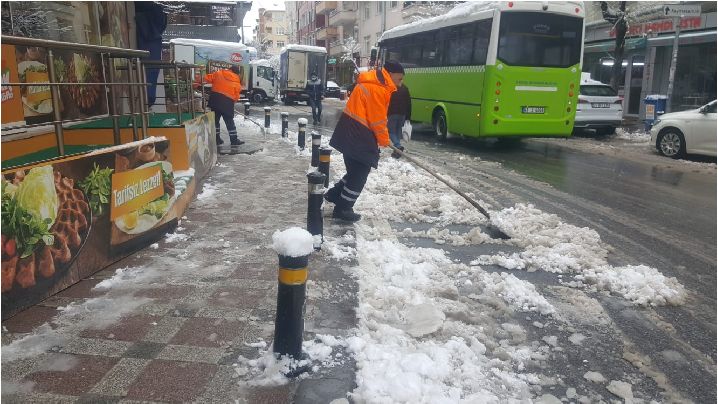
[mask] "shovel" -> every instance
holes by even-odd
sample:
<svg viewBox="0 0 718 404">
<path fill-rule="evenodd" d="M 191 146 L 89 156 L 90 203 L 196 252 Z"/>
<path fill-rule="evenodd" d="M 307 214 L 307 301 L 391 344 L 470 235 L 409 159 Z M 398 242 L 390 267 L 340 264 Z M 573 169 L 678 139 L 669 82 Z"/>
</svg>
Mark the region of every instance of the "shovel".
<svg viewBox="0 0 718 404">
<path fill-rule="evenodd" d="M 486 229 L 490 237 L 496 239 L 511 239 L 508 235 L 495 226 L 491 224 L 491 219 L 489 213 L 473 199 L 452 185 L 439 174 L 432 171 L 422 163 L 414 158 L 408 155 L 401 150 L 391 145 L 388 146 L 396 153 L 404 157 L 409 161 L 415 164 L 449 187 L 473 206 L 476 208 L 488 219 L 489 223 Z"/>
</svg>

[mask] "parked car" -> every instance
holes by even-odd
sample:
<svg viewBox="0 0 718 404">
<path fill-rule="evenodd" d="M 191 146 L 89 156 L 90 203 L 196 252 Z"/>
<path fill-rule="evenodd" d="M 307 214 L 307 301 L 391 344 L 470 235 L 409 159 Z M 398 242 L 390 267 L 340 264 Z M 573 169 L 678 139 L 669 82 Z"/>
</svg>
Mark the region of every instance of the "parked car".
<svg viewBox="0 0 718 404">
<path fill-rule="evenodd" d="M 335 82 L 331 81 L 327 81 L 324 96 L 330 98 L 340 98 L 341 89 L 340 88 Z"/>
<path fill-rule="evenodd" d="M 590 79 L 590 77 L 582 76 L 575 119 L 574 128 L 575 131 L 582 131 L 586 129 L 594 129 L 598 135 L 605 135 L 615 133 L 615 129 L 621 125 L 623 112 L 623 98 L 618 96 L 615 90 L 611 87 L 601 82 Z"/>
<path fill-rule="evenodd" d="M 699 154 L 711 156 L 716 156 L 716 100 L 696 109 L 660 115 L 654 122 L 651 129 L 651 141 L 661 155 L 673 158 L 679 158 L 687 154 Z"/>
</svg>

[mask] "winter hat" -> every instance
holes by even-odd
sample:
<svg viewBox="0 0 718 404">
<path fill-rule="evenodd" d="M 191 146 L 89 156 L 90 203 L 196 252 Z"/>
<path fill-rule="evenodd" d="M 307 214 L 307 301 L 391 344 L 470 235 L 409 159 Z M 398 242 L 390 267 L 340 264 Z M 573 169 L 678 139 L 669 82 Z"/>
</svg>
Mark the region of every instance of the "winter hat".
<svg viewBox="0 0 718 404">
<path fill-rule="evenodd" d="M 404 74 L 404 69 L 402 65 L 398 62 L 394 61 L 388 61 L 384 63 L 383 67 L 390 73 L 399 73 Z"/>
</svg>

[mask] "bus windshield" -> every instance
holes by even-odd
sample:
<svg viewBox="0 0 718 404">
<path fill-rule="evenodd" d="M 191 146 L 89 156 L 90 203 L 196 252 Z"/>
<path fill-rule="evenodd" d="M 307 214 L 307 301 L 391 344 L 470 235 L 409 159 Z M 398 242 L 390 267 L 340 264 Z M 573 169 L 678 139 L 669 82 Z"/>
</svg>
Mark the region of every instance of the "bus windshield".
<svg viewBox="0 0 718 404">
<path fill-rule="evenodd" d="M 579 63 L 581 54 L 583 19 L 576 17 L 546 13 L 524 12 L 506 12 L 501 15 L 499 34 L 498 59 L 509 65 L 518 66 L 553 67 L 569 67 Z"/>
</svg>

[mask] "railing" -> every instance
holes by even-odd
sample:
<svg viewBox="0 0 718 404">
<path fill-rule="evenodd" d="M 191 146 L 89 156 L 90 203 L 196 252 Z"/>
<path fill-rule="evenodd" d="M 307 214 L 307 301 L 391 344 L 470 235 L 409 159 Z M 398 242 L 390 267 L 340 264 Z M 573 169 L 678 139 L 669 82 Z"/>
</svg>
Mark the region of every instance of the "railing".
<svg viewBox="0 0 718 404">
<path fill-rule="evenodd" d="M 121 144 L 120 127 L 120 118 L 129 117 L 133 134 L 133 140 L 145 139 L 148 135 L 148 121 L 150 113 L 148 107 L 148 87 L 155 84 L 148 84 L 146 80 L 146 69 L 171 69 L 174 73 L 175 83 L 165 83 L 164 86 L 174 86 L 177 100 L 178 124 L 182 119 L 182 105 L 187 103 L 187 111 L 195 114 L 192 69 L 205 69 L 202 65 L 144 60 L 150 56 L 147 51 L 28 38 L 2 35 L 1 39 L 3 44 L 43 48 L 47 51 L 48 82 L 14 83 L 2 83 L 3 86 L 23 87 L 50 86 L 53 119 L 47 122 L 9 126 L 3 125 L 3 131 L 11 131 L 54 125 L 58 153 L 60 157 L 65 155 L 64 125 L 102 120 L 109 117 L 112 121 L 113 141 L 115 145 Z M 102 86 L 104 93 L 109 93 L 108 102 L 109 113 L 74 119 L 63 119 L 61 112 L 60 88 L 64 86 Z M 102 62 L 102 77 L 105 82 L 92 82 L 70 83 L 58 81 L 55 60 L 56 50 L 69 50 L 81 52 L 90 52 L 99 54 Z M 117 81 L 117 71 L 127 71 L 127 81 Z M 126 99 L 129 111 L 120 111 L 118 100 Z M 200 74 L 202 97 L 202 110 L 204 110 L 204 74 Z M 128 97 L 123 97 L 118 94 L 118 86 L 128 88 Z M 187 70 L 187 79 L 183 84 L 179 79 L 181 70 Z M 181 86 L 187 87 L 186 100 L 181 100 L 182 93 Z M 125 60 L 124 65 L 116 66 L 114 60 Z M 142 131 L 138 134 L 138 127 Z"/>
<path fill-rule="evenodd" d="M 194 80 L 193 69 L 200 70 L 199 78 L 201 106 L 201 110 L 205 111 L 204 74 L 205 66 L 180 62 L 154 61 L 147 61 L 143 64 L 147 70 L 161 69 L 165 72 L 169 71 L 172 72 L 173 80 L 168 82 L 168 75 L 164 73 L 165 83 L 148 83 L 148 87 L 153 86 L 157 87 L 161 85 L 165 86 L 174 87 L 173 98 L 166 95 L 164 97 L 156 96 L 156 98 L 164 98 L 164 103 L 156 103 L 153 105 L 163 105 L 166 107 L 170 105 L 175 105 L 177 109 L 178 123 L 182 122 L 183 105 L 187 105 L 186 110 L 194 116 L 195 112 L 195 97 L 193 87 Z M 181 80 L 181 71 L 185 71 L 185 81 Z M 176 102 L 172 104 L 168 103 L 168 99 L 174 99 Z"/>
</svg>

